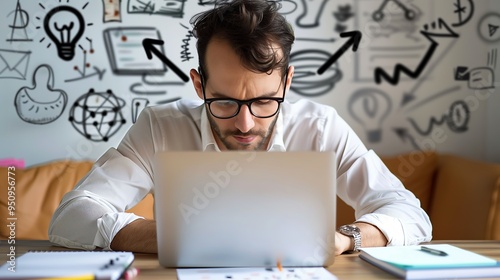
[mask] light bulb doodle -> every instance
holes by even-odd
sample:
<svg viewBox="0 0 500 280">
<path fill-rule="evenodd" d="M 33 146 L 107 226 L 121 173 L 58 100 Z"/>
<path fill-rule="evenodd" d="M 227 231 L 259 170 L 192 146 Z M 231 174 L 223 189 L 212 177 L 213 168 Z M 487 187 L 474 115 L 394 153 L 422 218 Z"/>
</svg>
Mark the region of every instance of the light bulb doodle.
<svg viewBox="0 0 500 280">
<path fill-rule="evenodd" d="M 68 6 L 58 6 L 49 11 L 45 17 L 44 22 L 44 28 L 48 36 L 55 44 L 60 58 L 67 61 L 72 60 L 75 54 L 75 48 L 78 41 L 83 35 L 85 27 L 85 22 L 83 17 L 79 11 L 72 7 Z"/>
<path fill-rule="evenodd" d="M 90 89 L 88 93 L 84 94 L 80 98 L 76 100 L 71 109 L 69 120 L 75 129 L 81 134 L 89 140 L 98 142 L 102 141 L 106 142 L 127 122 L 123 116 L 122 111 L 125 105 L 125 101 L 113 94 L 111 90 L 104 92 L 95 92 L 94 89 Z"/>
<path fill-rule="evenodd" d="M 382 134 L 381 126 L 383 121 L 387 118 L 392 109 L 392 102 L 387 93 L 375 88 L 363 88 L 356 91 L 350 98 L 348 102 L 348 109 L 351 116 L 365 128 L 369 142 L 380 142 Z"/>
</svg>

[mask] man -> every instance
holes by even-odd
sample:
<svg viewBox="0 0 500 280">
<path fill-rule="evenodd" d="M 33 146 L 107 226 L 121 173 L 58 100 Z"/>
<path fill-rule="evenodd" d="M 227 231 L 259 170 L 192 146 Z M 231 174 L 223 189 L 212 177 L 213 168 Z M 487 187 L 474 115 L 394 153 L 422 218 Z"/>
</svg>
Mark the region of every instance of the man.
<svg viewBox="0 0 500 280">
<path fill-rule="evenodd" d="M 278 6 L 274 1 L 254 0 L 236 0 L 219 4 L 214 9 L 194 17 L 194 33 L 198 40 L 199 68 L 190 70 L 190 76 L 195 89 L 202 102 L 181 100 L 175 103 L 145 109 L 116 149 L 111 148 L 96 162 L 93 168 L 74 190 L 65 195 L 51 222 L 49 234 L 50 241 L 64 246 L 88 249 L 100 248 L 141 252 L 157 252 L 156 223 L 123 211 L 132 207 L 153 190 L 152 162 L 155 152 L 167 150 L 198 150 L 202 151 L 241 150 L 288 151 L 301 150 L 335 151 L 338 165 L 337 176 L 338 195 L 356 210 L 356 228 L 348 227 L 335 234 L 336 255 L 363 246 L 408 245 L 431 240 L 431 226 L 428 216 L 420 207 L 419 202 L 384 165 L 376 153 L 367 150 L 360 140 L 333 108 L 304 100 L 291 104 L 284 101 L 294 73 L 294 68 L 288 64 L 294 38 L 293 31 L 284 18 L 278 14 Z"/>
</svg>

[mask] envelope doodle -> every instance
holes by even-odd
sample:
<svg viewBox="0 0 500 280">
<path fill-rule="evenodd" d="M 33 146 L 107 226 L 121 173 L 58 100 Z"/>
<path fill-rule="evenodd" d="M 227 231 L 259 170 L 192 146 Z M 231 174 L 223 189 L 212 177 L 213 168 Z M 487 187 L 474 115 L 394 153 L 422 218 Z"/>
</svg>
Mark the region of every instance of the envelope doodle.
<svg viewBox="0 0 500 280">
<path fill-rule="evenodd" d="M 0 49 L 0 78 L 5 78 L 18 79 L 25 80 L 31 54 L 31 51 L 16 51 L 10 50 Z"/>
</svg>

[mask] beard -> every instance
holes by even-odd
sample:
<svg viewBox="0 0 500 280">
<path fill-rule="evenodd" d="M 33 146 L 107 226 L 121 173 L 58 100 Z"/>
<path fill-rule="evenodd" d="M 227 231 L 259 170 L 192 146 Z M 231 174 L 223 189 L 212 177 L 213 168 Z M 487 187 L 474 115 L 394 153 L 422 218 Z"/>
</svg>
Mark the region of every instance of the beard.
<svg viewBox="0 0 500 280">
<path fill-rule="evenodd" d="M 267 130 L 259 129 L 261 130 L 251 130 L 245 133 L 238 130 L 228 130 L 222 131 L 219 126 L 209 112 L 207 112 L 208 119 L 212 129 L 216 136 L 228 150 L 263 150 L 264 145 L 268 144 L 271 134 L 274 129 L 277 119 L 279 112 L 274 117 L 274 119 L 269 126 Z M 256 143 L 251 143 L 247 144 L 230 142 L 230 139 L 235 136 L 239 136 L 243 137 L 248 136 L 254 136 L 261 140 Z"/>
</svg>

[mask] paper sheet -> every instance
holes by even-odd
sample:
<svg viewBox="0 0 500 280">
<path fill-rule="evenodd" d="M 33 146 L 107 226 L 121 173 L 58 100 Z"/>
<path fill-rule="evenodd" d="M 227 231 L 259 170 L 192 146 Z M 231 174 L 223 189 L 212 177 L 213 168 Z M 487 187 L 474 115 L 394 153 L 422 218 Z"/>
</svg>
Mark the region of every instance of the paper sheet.
<svg viewBox="0 0 500 280">
<path fill-rule="evenodd" d="M 284 268 L 281 272 L 276 268 L 250 267 L 252 268 L 220 268 L 198 269 L 177 269 L 178 280 L 196 280 L 200 279 L 207 280 L 240 280 L 279 279 L 290 279 L 299 280 L 303 279 L 326 280 L 335 280 L 338 278 L 322 267 L 292 268 Z"/>
</svg>

